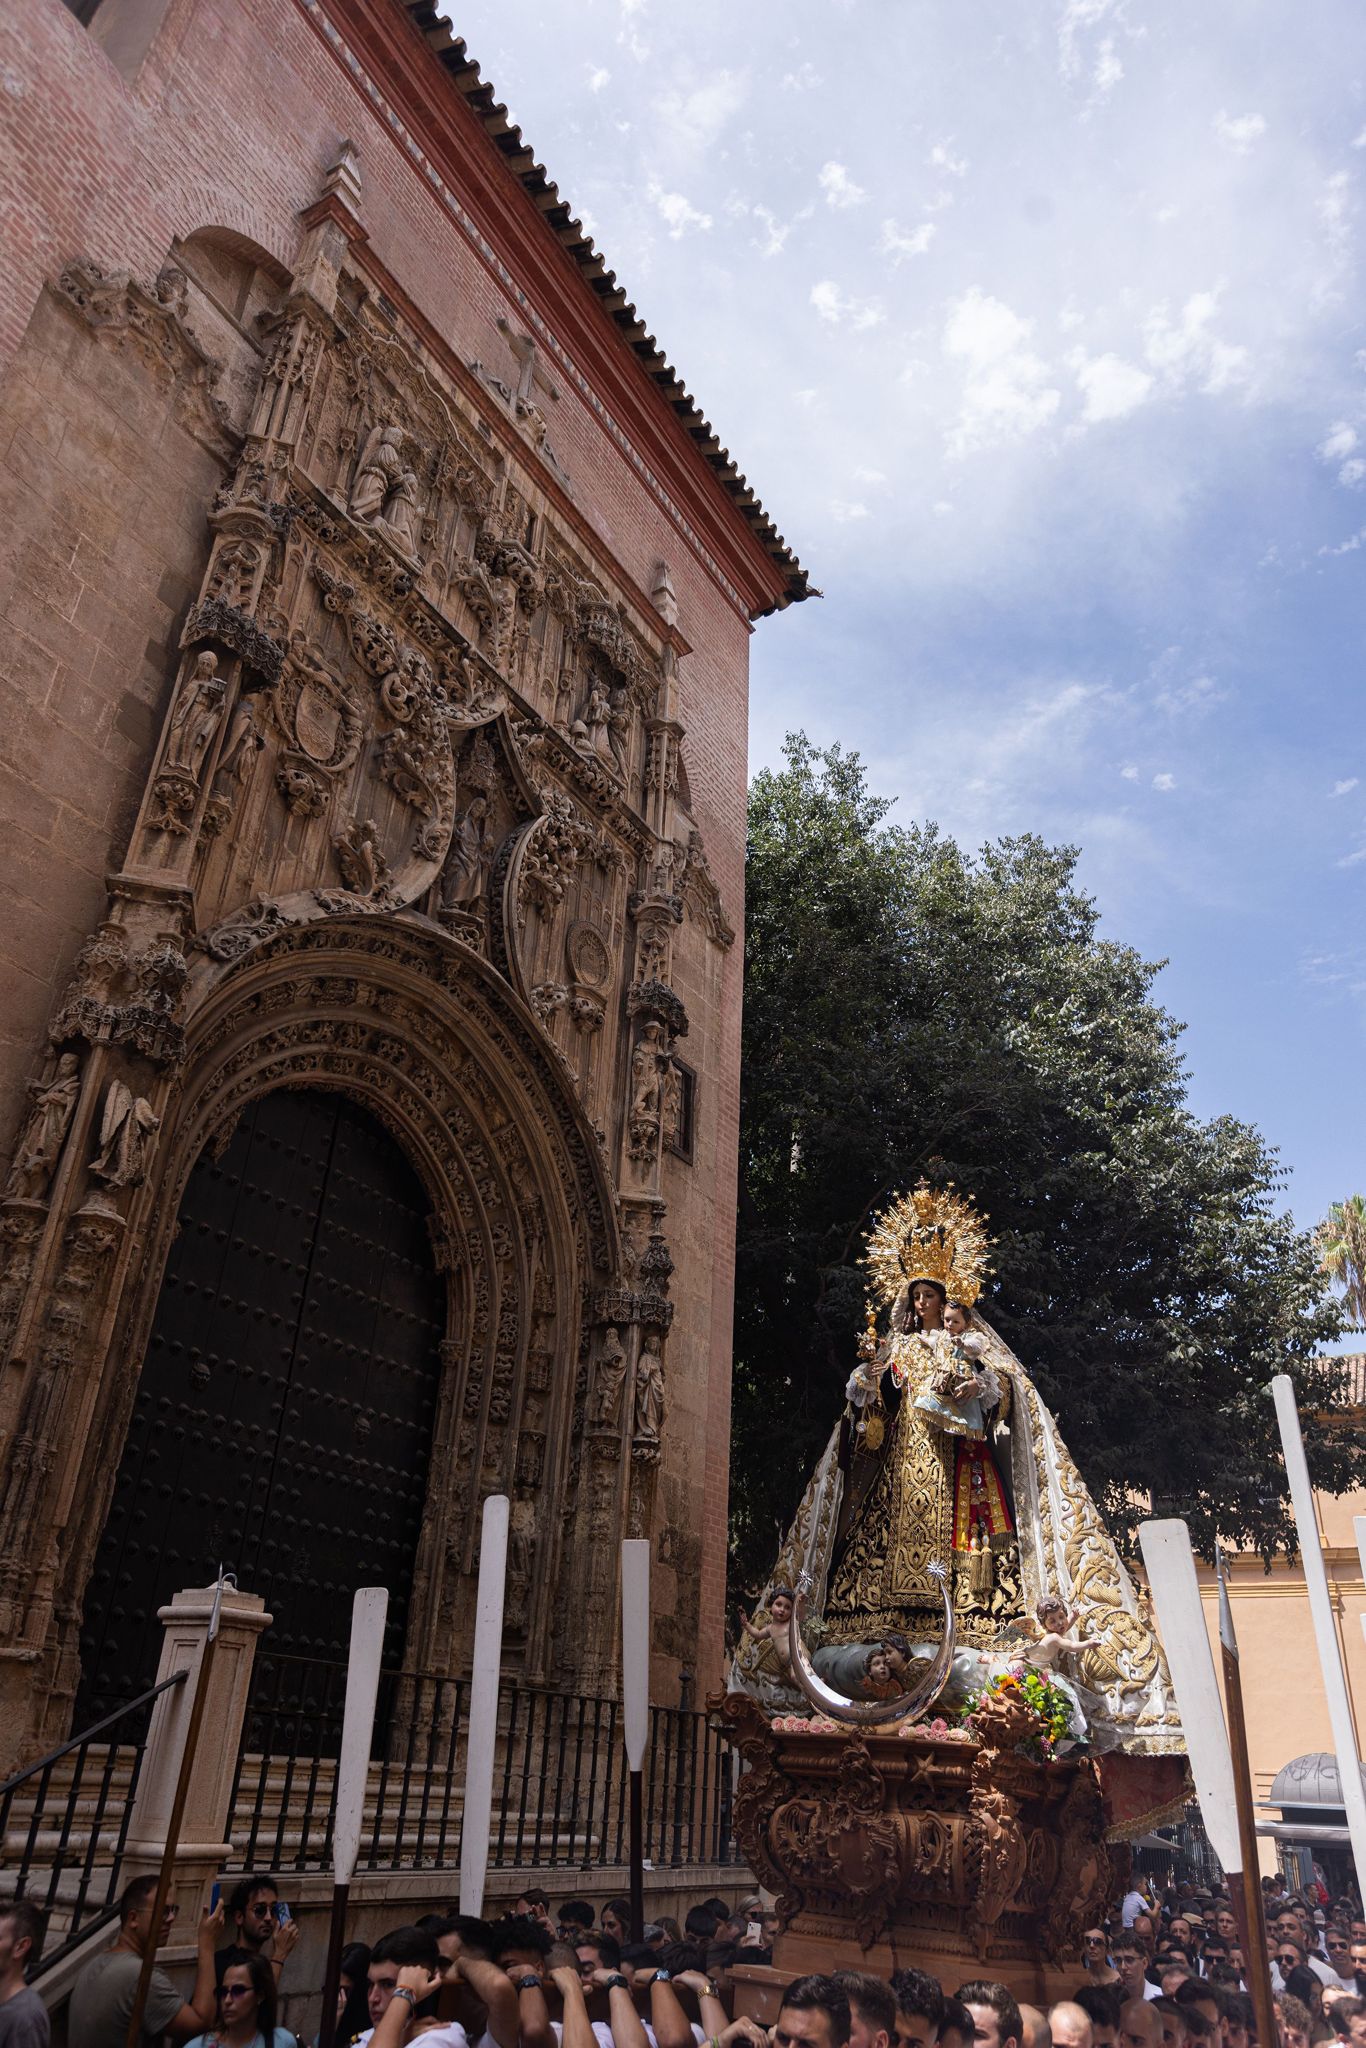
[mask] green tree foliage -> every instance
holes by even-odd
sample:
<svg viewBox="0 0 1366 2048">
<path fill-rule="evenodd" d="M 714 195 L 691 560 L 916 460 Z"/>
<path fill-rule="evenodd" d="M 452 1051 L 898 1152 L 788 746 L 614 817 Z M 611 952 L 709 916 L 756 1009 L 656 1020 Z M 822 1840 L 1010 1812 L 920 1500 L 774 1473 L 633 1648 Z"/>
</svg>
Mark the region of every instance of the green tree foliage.
<svg viewBox="0 0 1366 2048">
<path fill-rule="evenodd" d="M 980 1304 L 1034 1376 L 1121 1543 L 1153 1501 L 1187 1518 L 1201 1549 L 1220 1538 L 1271 1552 L 1294 1541 L 1268 1381 L 1283 1370 L 1296 1379 L 1315 1482 L 1334 1491 L 1366 1481 L 1366 1448 L 1326 1419 L 1345 1402 L 1338 1368 L 1318 1354 L 1341 1325 L 1312 1242 L 1276 1207 L 1281 1170 L 1257 1131 L 1226 1116 L 1202 1123 L 1187 1109 L 1178 1025 L 1151 997 L 1157 966 L 1098 934 L 1096 909 L 1075 885 L 1076 852 L 1029 837 L 1001 840 L 972 859 L 934 828 L 890 825 L 856 755 L 816 752 L 801 735 L 788 740 L 784 770 L 759 774 L 750 795 L 731 1543 L 737 1590 L 759 1585 L 839 1407 L 863 1314 L 862 1243 L 873 1209 L 922 1174 L 972 1193 L 991 1220 L 996 1271 Z"/>
</svg>

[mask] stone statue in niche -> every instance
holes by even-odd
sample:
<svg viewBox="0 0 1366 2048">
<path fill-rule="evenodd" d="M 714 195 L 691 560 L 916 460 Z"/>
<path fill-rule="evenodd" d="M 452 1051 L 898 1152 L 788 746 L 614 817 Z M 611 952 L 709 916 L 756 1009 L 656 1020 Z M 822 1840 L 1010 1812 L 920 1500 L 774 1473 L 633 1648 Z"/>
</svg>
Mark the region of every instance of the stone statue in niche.
<svg viewBox="0 0 1366 2048">
<path fill-rule="evenodd" d="M 613 767 L 622 779 L 626 779 L 628 764 L 628 752 L 631 721 L 629 696 L 625 688 L 619 686 L 611 691 L 607 725 L 607 735 Z"/>
<path fill-rule="evenodd" d="M 663 1084 L 663 1069 L 666 1063 L 663 1025 L 658 1020 L 650 1020 L 645 1025 L 632 1056 L 632 1088 L 631 1119 L 657 1123 L 660 1116 Z"/>
<path fill-rule="evenodd" d="M 652 1337 L 647 1335 L 637 1363 L 635 1389 L 634 1443 L 638 1447 L 657 1447 L 661 1438 L 664 1416 L 664 1386 L 662 1362 Z"/>
<path fill-rule="evenodd" d="M 4 1192 L 5 1199 L 40 1200 L 45 1196 L 67 1135 L 80 1088 L 78 1056 L 73 1053 L 62 1054 L 52 1080 L 29 1084 L 32 1108 L 17 1145 L 14 1160 Z"/>
<path fill-rule="evenodd" d="M 372 523 L 383 514 L 389 495 L 396 486 L 404 467 L 401 451 L 403 437 L 401 427 L 386 425 L 372 430 L 360 457 L 353 484 L 349 507 L 352 517 L 362 524 Z"/>
<path fill-rule="evenodd" d="M 570 726 L 569 735 L 572 744 L 581 752 L 596 757 L 615 773 L 618 765 L 611 741 L 612 706 L 608 693 L 600 681 L 595 679 L 590 686 L 589 693 L 581 712 Z"/>
<path fill-rule="evenodd" d="M 243 696 L 237 705 L 212 787 L 209 806 L 215 829 L 220 829 L 232 816 L 241 793 L 249 778 L 257 756 L 265 744 L 253 697 Z"/>
<path fill-rule="evenodd" d="M 596 1373 L 591 1427 L 613 1430 L 618 1425 L 626 1370 L 626 1358 L 618 1331 L 614 1326 L 606 1331 Z"/>
<path fill-rule="evenodd" d="M 160 1120 L 146 1099 L 135 1096 L 125 1082 L 116 1078 L 110 1083 L 105 1096 L 99 1139 L 100 1148 L 91 1165 L 91 1173 L 112 1190 L 140 1186 L 146 1177 L 147 1154 L 151 1141 L 160 1127 Z"/>
<path fill-rule="evenodd" d="M 182 686 L 172 713 L 162 767 L 167 771 L 179 771 L 197 782 L 205 758 L 221 719 L 225 692 L 225 681 L 217 675 L 218 657 L 211 651 L 203 651 L 197 656 L 193 674 Z"/>
<path fill-rule="evenodd" d="M 217 673 L 217 656 L 209 650 L 198 654 L 192 674 L 182 682 L 173 707 L 160 766 L 153 785 L 154 808 L 148 819 L 151 829 L 181 835 L 189 832 L 191 816 L 199 793 L 201 770 L 223 716 L 226 684 Z"/>
<path fill-rule="evenodd" d="M 487 795 L 480 793 L 474 796 L 455 825 L 444 875 L 441 900 L 443 909 L 461 908 L 478 900 L 484 890 L 488 861 L 490 824 L 488 815 L 489 805 Z"/>
<path fill-rule="evenodd" d="M 387 424 L 373 429 L 361 454 L 351 492 L 349 509 L 353 518 L 363 525 L 375 526 L 385 533 L 403 552 L 411 556 L 416 550 L 417 474 L 403 461 L 403 428 Z"/>
</svg>

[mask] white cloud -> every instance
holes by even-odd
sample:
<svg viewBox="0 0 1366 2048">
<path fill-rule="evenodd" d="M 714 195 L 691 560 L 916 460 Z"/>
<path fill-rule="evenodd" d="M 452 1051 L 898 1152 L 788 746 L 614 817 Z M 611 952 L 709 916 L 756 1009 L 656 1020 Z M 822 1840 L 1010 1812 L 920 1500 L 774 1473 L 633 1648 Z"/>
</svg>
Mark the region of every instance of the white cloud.
<svg viewBox="0 0 1366 2048">
<path fill-rule="evenodd" d="M 1351 454 L 1358 447 L 1358 432 L 1349 422 L 1340 420 L 1333 424 L 1323 442 L 1318 445 L 1318 455 L 1322 461 L 1331 464 Z"/>
<path fill-rule="evenodd" d="M 931 148 L 927 160 L 932 168 L 959 179 L 966 175 L 970 167 L 969 161 L 965 158 L 954 156 L 949 143 L 938 143 Z"/>
<path fill-rule="evenodd" d="M 830 502 L 830 514 L 839 525 L 864 519 L 870 516 L 867 506 L 860 501 L 847 501 L 836 499 Z"/>
<path fill-rule="evenodd" d="M 819 174 L 819 184 L 829 207 L 841 210 L 864 203 L 867 194 L 851 177 L 846 167 L 837 161 L 826 161 Z"/>
<path fill-rule="evenodd" d="M 1354 851 L 1338 860 L 1336 864 L 1341 869 L 1350 868 L 1366 861 L 1366 841 L 1357 847 Z"/>
<path fill-rule="evenodd" d="M 1020 318 L 1009 306 L 974 287 L 951 304 L 942 342 L 944 355 L 965 368 L 960 414 L 947 439 L 947 450 L 952 457 L 1029 435 L 1053 416 L 1061 403 L 1061 393 L 1049 383 L 1050 369 L 1028 346 L 1034 322 Z"/>
<path fill-rule="evenodd" d="M 862 331 L 879 324 L 885 319 L 885 311 L 877 299 L 860 299 L 846 295 L 833 280 L 822 280 L 811 288 L 810 303 L 822 319 L 832 324 L 849 326 L 854 331 Z"/>
<path fill-rule="evenodd" d="M 618 33 L 618 41 L 636 61 L 643 62 L 649 55 L 649 45 L 642 34 L 639 24 L 643 24 L 648 0 L 620 0 L 620 23 Z"/>
<path fill-rule="evenodd" d="M 1341 543 L 1334 545 L 1323 545 L 1316 552 L 1321 557 L 1335 557 L 1357 551 L 1366 545 L 1366 528 L 1361 528 Z"/>
<path fill-rule="evenodd" d="M 1213 122 L 1215 132 L 1221 141 L 1238 153 L 1247 154 L 1267 133 L 1267 121 L 1261 113 L 1253 112 L 1233 117 L 1221 109 Z"/>
<path fill-rule="evenodd" d="M 1113 38 L 1106 37 L 1101 41 L 1093 74 L 1093 82 L 1097 98 L 1105 98 L 1124 76 L 1123 65 L 1116 53 Z"/>
<path fill-rule="evenodd" d="M 877 469 L 860 465 L 854 469 L 854 478 L 856 482 L 868 487 L 872 487 L 885 485 L 888 480 L 885 473 Z"/>
<path fill-rule="evenodd" d="M 821 75 L 810 62 L 806 60 L 796 70 L 787 72 L 780 81 L 782 89 L 788 91 L 804 91 L 813 89 L 823 82 Z"/>
<path fill-rule="evenodd" d="M 1176 778 L 1172 773 L 1163 771 L 1154 775 L 1152 779 L 1152 787 L 1158 791 L 1169 792 L 1176 787 Z"/>
<path fill-rule="evenodd" d="M 665 141 L 684 157 L 698 157 L 713 149 L 726 125 L 745 102 L 748 90 L 745 74 L 719 69 L 709 76 L 704 84 L 690 92 L 676 91 L 660 96 L 655 102 L 655 111 L 663 127 Z"/>
<path fill-rule="evenodd" d="M 1064 78 L 1075 77 L 1083 66 L 1079 42 L 1084 31 L 1098 25 L 1111 11 L 1113 0 L 1064 0 L 1059 16 L 1058 29 L 1059 69 Z"/>
<path fill-rule="evenodd" d="M 1319 460 L 1329 467 L 1336 467 L 1338 482 L 1347 488 L 1357 488 L 1366 478 L 1366 463 L 1357 452 L 1361 445 L 1359 431 L 1349 420 L 1339 419 L 1333 423 L 1325 437 L 1316 450 Z M 1337 548 L 1320 548 L 1319 553 L 1337 553 L 1351 551 L 1358 543 L 1354 539 Z"/>
<path fill-rule="evenodd" d="M 588 90 L 595 94 L 601 91 L 610 81 L 611 75 L 610 70 L 602 66 L 586 65 Z"/>
<path fill-rule="evenodd" d="M 780 224 L 771 210 L 760 204 L 756 204 L 751 211 L 764 230 L 764 239 L 756 243 L 765 259 L 781 254 L 791 231 L 791 223 Z"/>
<path fill-rule="evenodd" d="M 1130 763 L 1123 766 L 1120 771 L 1121 777 L 1127 781 L 1136 782 L 1140 779 L 1140 771 L 1135 764 Z"/>
<path fill-rule="evenodd" d="M 1338 474 L 1338 482 L 1349 488 L 1358 488 L 1366 479 L 1366 461 L 1359 457 L 1354 457 L 1342 464 Z"/>
<path fill-rule="evenodd" d="M 894 266 L 899 266 L 902 261 L 926 254 L 938 230 L 934 223 L 927 222 L 910 231 L 903 230 L 894 219 L 885 219 L 882 224 L 879 253 L 891 256 Z"/>
<path fill-rule="evenodd" d="M 1330 793 L 1332 798 L 1339 798 L 1350 793 L 1359 786 L 1359 777 L 1352 777 L 1338 780 L 1334 785 Z"/>
<path fill-rule="evenodd" d="M 1171 320 L 1165 301 L 1151 309 L 1145 324 L 1145 353 L 1150 366 L 1177 388 L 1193 380 L 1205 394 L 1216 395 L 1251 378 L 1250 353 L 1245 347 L 1224 342 L 1210 330 L 1218 305 L 1218 291 L 1192 293 L 1176 321 Z"/>
<path fill-rule="evenodd" d="M 711 216 L 694 207 L 683 194 L 666 190 L 655 181 L 647 187 L 647 195 L 665 222 L 671 239 L 678 240 L 688 233 L 709 231 L 713 224 Z"/>
<path fill-rule="evenodd" d="M 1091 359 L 1079 349 L 1068 360 L 1075 373 L 1083 399 L 1083 422 L 1091 424 L 1125 417 L 1146 400 L 1154 385 L 1153 375 L 1111 353 Z"/>
</svg>

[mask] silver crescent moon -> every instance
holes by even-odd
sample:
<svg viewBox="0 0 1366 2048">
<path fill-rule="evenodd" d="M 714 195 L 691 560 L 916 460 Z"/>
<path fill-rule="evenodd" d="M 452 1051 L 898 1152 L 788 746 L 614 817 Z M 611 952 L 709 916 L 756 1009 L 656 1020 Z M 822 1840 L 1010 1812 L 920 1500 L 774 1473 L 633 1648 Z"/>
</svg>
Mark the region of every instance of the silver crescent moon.
<svg viewBox="0 0 1366 2048">
<path fill-rule="evenodd" d="M 945 1566 L 937 1560 L 928 1566 L 929 1573 L 939 1581 L 944 1604 L 945 1628 L 943 1643 L 920 1683 L 911 1691 L 892 1699 L 857 1703 L 834 1691 L 819 1678 L 809 1662 L 799 1629 L 812 1583 L 804 1571 L 798 1580 L 789 1627 L 789 1649 L 792 1673 L 802 1692 L 819 1711 L 837 1722 L 857 1726 L 904 1720 L 919 1716 L 936 1699 L 948 1677 L 956 1646 L 956 1626 Z"/>
</svg>

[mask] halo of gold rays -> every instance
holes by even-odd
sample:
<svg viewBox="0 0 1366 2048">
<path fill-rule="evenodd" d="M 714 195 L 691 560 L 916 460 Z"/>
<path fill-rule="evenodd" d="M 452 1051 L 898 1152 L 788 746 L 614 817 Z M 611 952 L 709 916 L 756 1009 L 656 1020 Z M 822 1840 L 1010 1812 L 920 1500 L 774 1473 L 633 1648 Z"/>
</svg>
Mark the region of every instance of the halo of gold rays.
<svg viewBox="0 0 1366 2048">
<path fill-rule="evenodd" d="M 923 1180 L 913 1189 L 899 1196 L 875 1218 L 862 1263 L 870 1275 L 870 1288 L 889 1309 L 905 1285 L 927 1278 L 945 1288 L 948 1298 L 974 1303 L 989 1269 L 986 1260 L 992 1243 L 983 1226 L 987 1219 L 977 1211 L 970 1197 L 956 1194 L 951 1183 L 943 1189 L 933 1189 Z"/>
</svg>

